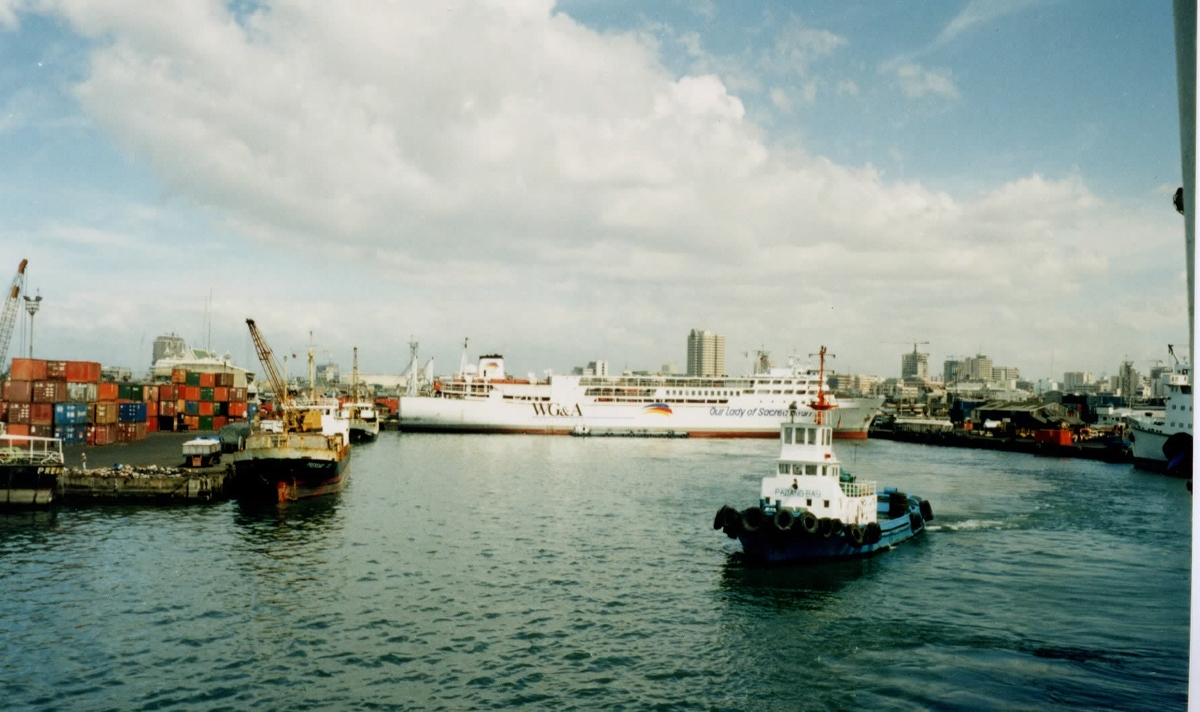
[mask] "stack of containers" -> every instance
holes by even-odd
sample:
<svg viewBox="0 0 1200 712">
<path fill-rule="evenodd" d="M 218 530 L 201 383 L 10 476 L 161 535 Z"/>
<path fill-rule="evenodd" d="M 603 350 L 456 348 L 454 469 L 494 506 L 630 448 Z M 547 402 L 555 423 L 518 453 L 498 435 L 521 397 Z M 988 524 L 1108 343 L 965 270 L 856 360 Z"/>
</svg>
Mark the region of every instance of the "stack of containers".
<svg viewBox="0 0 1200 712">
<path fill-rule="evenodd" d="M 246 419 L 250 413 L 247 401 L 247 390 L 243 387 L 234 387 L 234 373 L 205 373 L 176 369 L 171 376 L 175 399 L 174 406 L 176 416 L 182 414 L 184 423 L 189 430 L 218 431 L 229 423 Z"/>
<path fill-rule="evenodd" d="M 9 434 L 61 438 L 64 445 L 80 445 L 86 443 L 88 406 L 89 400 L 94 399 L 95 386 L 99 380 L 100 364 L 95 362 L 55 361 L 13 358 L 10 369 L 10 380 L 4 383 L 0 409 L 7 421 Z"/>
</svg>

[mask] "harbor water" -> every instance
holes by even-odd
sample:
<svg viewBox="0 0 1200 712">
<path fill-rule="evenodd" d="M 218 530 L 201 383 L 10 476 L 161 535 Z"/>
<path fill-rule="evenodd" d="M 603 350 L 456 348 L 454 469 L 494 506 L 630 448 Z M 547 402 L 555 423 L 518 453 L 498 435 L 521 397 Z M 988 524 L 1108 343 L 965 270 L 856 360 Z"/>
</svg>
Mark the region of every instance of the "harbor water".
<svg viewBox="0 0 1200 712">
<path fill-rule="evenodd" d="M 7 709 L 131 710 L 418 709 L 910 710 L 1181 709 L 1186 705 L 1191 497 L 1184 483 L 1116 464 L 877 441 L 836 446 L 845 470 L 931 500 L 935 516 L 928 533 L 871 559 L 794 568 L 756 569 L 741 562 L 737 544 L 710 526 L 720 505 L 750 506 L 779 449 L 775 441 L 382 434 L 377 442 L 355 447 L 348 488 L 338 496 L 280 506 L 233 503 L 182 507 L 89 506 L 0 516 L 0 578 L 4 599 L 1 696 Z"/>
</svg>

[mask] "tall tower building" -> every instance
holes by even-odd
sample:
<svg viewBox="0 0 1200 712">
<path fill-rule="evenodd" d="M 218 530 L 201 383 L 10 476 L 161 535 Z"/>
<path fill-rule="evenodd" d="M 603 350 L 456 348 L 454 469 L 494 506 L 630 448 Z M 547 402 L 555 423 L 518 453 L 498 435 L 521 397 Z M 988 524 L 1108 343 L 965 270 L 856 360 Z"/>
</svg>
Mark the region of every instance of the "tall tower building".
<svg viewBox="0 0 1200 712">
<path fill-rule="evenodd" d="M 901 375 L 902 380 L 926 380 L 928 377 L 928 371 L 929 355 L 926 353 L 919 353 L 914 346 L 914 351 L 909 353 L 902 354 Z"/>
<path fill-rule="evenodd" d="M 161 335 L 155 338 L 152 348 L 152 364 L 166 357 L 174 357 L 183 356 L 186 349 L 186 346 L 183 338 L 173 333 L 168 335 Z"/>
<path fill-rule="evenodd" d="M 689 333 L 687 351 L 687 373 L 691 376 L 708 376 L 713 377 L 726 375 L 725 368 L 725 341 L 723 336 L 706 331 L 694 329 Z"/>
</svg>

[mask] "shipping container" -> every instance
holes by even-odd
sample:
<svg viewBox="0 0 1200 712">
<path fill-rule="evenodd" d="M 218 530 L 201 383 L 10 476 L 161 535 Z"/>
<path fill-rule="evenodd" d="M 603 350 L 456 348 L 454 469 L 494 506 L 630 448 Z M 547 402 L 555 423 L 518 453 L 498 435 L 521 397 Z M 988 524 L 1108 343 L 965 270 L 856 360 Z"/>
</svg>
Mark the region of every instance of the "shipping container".
<svg viewBox="0 0 1200 712">
<path fill-rule="evenodd" d="M 158 401 L 158 387 L 154 385 L 147 385 L 143 387 L 142 400 L 147 403 Z"/>
<path fill-rule="evenodd" d="M 68 361 L 66 364 L 66 381 L 73 383 L 98 383 L 100 379 L 101 364 L 96 362 L 76 361 Z"/>
<path fill-rule="evenodd" d="M 67 402 L 63 403 L 54 404 L 53 409 L 53 423 L 56 425 L 78 425 L 87 423 L 88 415 L 88 405 L 84 403 Z"/>
<path fill-rule="evenodd" d="M 248 403 L 246 407 L 246 419 L 251 420 L 257 417 L 259 404 L 257 403 Z"/>
<path fill-rule="evenodd" d="M 13 358 L 11 363 L 10 372 L 10 378 L 14 380 L 29 381 L 46 380 L 46 361 L 42 360 L 18 358 Z"/>
<path fill-rule="evenodd" d="M 146 424 L 143 420 L 142 422 L 122 422 L 117 425 L 117 440 L 123 442 L 132 442 L 145 439 L 146 435 Z"/>
<path fill-rule="evenodd" d="M 0 401 L 0 422 L 7 422 L 7 417 L 8 403 L 5 401 Z"/>
<path fill-rule="evenodd" d="M 245 402 L 237 401 L 233 401 L 228 404 L 227 415 L 231 417 L 244 417 L 247 412 L 247 405 Z"/>
<path fill-rule="evenodd" d="M 97 400 L 102 401 L 114 401 L 119 399 L 119 384 L 111 382 L 103 382 L 98 384 L 97 389 Z"/>
<path fill-rule="evenodd" d="M 171 385 L 160 385 L 158 388 L 158 401 L 164 401 L 173 400 L 175 397 L 175 388 Z"/>
<path fill-rule="evenodd" d="M 223 403 L 215 400 L 212 404 L 212 416 L 218 416 L 227 415 L 227 409 L 228 403 Z"/>
<path fill-rule="evenodd" d="M 143 401 L 143 386 L 138 384 L 119 384 L 119 391 L 118 400 Z"/>
<path fill-rule="evenodd" d="M 190 400 L 185 402 L 185 414 L 188 416 L 198 416 L 200 413 L 199 406 L 200 408 L 200 402 Z"/>
<path fill-rule="evenodd" d="M 172 400 L 165 400 L 157 402 L 158 417 L 173 417 L 176 413 L 176 401 Z"/>
<path fill-rule="evenodd" d="M 188 401 L 197 401 L 201 400 L 201 388 L 198 386 L 192 386 L 190 385 L 184 388 L 184 399 Z"/>
<path fill-rule="evenodd" d="M 66 381 L 67 374 L 66 370 L 67 366 L 67 361 L 46 361 L 46 380 L 55 380 Z"/>
<path fill-rule="evenodd" d="M 67 400 L 71 402 L 79 402 L 86 403 L 98 401 L 98 388 L 96 383 L 74 382 L 67 381 Z"/>
<path fill-rule="evenodd" d="M 48 403 L 34 403 L 30 405 L 29 425 L 52 425 L 54 421 L 54 404 Z"/>
<path fill-rule="evenodd" d="M 144 423 L 146 419 L 146 403 L 142 402 L 128 402 L 118 404 L 119 412 L 118 419 L 120 424 L 135 423 Z"/>
<path fill-rule="evenodd" d="M 62 381 L 46 381 L 34 381 L 32 389 L 32 402 L 37 403 L 45 403 L 50 404 L 67 401 L 66 383 Z"/>
<path fill-rule="evenodd" d="M 5 381 L 3 398 L 7 401 L 27 403 L 32 402 L 33 381 L 11 380 L 6 382 Z"/>
<path fill-rule="evenodd" d="M 231 387 L 230 392 L 229 401 L 247 401 L 247 389 L 240 387 Z"/>
<path fill-rule="evenodd" d="M 192 431 L 199 430 L 199 416 L 185 416 L 185 422 L 187 429 Z"/>
<path fill-rule="evenodd" d="M 148 418 L 144 425 L 147 433 L 154 432 L 158 431 L 158 424 L 159 420 L 157 416 L 149 417 Z"/>
<path fill-rule="evenodd" d="M 228 418 L 221 416 L 214 416 L 212 425 L 214 431 L 218 431 L 222 428 L 228 423 Z"/>
<path fill-rule="evenodd" d="M 159 404 L 157 401 L 154 401 L 145 403 L 146 415 L 146 423 L 157 418 L 159 414 L 158 408 Z"/>
<path fill-rule="evenodd" d="M 30 436 L 48 438 L 53 437 L 53 426 L 49 424 L 32 424 L 28 426 Z"/>
<path fill-rule="evenodd" d="M 30 435 L 30 426 L 27 424 L 10 424 L 7 429 L 7 434 L 11 436 L 26 436 Z M 28 444 L 28 440 L 15 439 L 10 441 L 15 446 L 23 446 Z"/>
<path fill-rule="evenodd" d="M 201 386 L 200 389 L 200 396 L 199 400 L 211 402 L 215 400 L 214 396 L 215 388 L 211 387 L 205 387 Z"/>
<path fill-rule="evenodd" d="M 197 372 L 187 372 L 185 380 L 185 385 L 190 386 L 199 387 L 201 384 L 201 374 Z"/>
<path fill-rule="evenodd" d="M 119 404 L 114 402 L 99 402 L 95 404 L 95 413 L 93 418 L 93 422 L 98 425 L 113 425 L 119 421 Z"/>
<path fill-rule="evenodd" d="M 202 431 L 213 431 L 213 422 L 214 420 L 212 416 L 205 416 L 203 415 L 199 417 L 199 425 L 198 429 Z"/>
<path fill-rule="evenodd" d="M 118 436 L 117 425 L 113 424 L 98 424 L 91 427 L 93 444 L 99 446 L 110 445 L 116 442 Z"/>
<path fill-rule="evenodd" d="M 10 403 L 8 410 L 8 423 L 13 424 L 28 425 L 30 422 L 32 404 L 28 403 Z M 23 433 L 28 435 L 28 432 Z"/>
<path fill-rule="evenodd" d="M 203 388 L 211 388 L 215 386 L 215 374 L 211 373 L 201 373 L 199 376 L 199 386 Z"/>
<path fill-rule="evenodd" d="M 214 403 L 210 401 L 201 401 L 198 405 L 199 409 L 198 412 L 201 417 L 207 416 L 211 417 L 213 414 L 213 409 Z"/>
<path fill-rule="evenodd" d="M 172 374 L 172 383 L 179 385 L 186 385 L 187 379 L 187 374 L 186 370 L 180 369 L 173 369 Z"/>
<path fill-rule="evenodd" d="M 219 373 L 214 375 L 214 386 L 219 387 L 232 387 L 234 384 L 234 373 Z"/>
<path fill-rule="evenodd" d="M 229 393 L 231 388 L 218 386 L 213 389 L 213 400 L 217 402 L 227 402 L 230 400 Z"/>
<path fill-rule="evenodd" d="M 68 446 L 83 445 L 87 443 L 88 427 L 86 424 L 55 424 L 53 431 L 54 436 L 62 440 L 62 446 Z"/>
</svg>

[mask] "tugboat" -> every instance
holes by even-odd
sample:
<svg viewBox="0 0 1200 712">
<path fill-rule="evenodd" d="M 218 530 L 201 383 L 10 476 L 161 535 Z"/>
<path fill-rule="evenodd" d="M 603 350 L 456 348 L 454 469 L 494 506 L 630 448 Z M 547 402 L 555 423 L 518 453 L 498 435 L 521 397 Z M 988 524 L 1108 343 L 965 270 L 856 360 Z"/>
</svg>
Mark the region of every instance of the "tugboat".
<svg viewBox="0 0 1200 712">
<path fill-rule="evenodd" d="M 795 416 L 781 425 L 781 452 L 774 475 L 762 479 L 759 504 L 741 511 L 725 504 L 717 513 L 712 527 L 740 540 L 747 558 L 764 563 L 798 562 L 866 556 L 896 545 L 922 532 L 933 517 L 930 502 L 889 487 L 878 493 L 875 482 L 858 482 L 854 476 L 844 471 L 832 448 L 833 429 L 824 422 L 824 413 L 832 407 L 821 390 L 811 407 L 816 411 L 815 422 L 796 422 Z M 823 382 L 825 347 L 820 349 Z"/>
<path fill-rule="evenodd" d="M 0 508 L 47 507 L 53 501 L 64 465 L 61 439 L 21 435 L 0 435 L 0 484 L 4 488 L 0 493 Z"/>
<path fill-rule="evenodd" d="M 240 450 L 233 454 L 233 463 L 239 486 L 248 496 L 276 499 L 279 503 L 340 492 L 349 478 L 350 450 L 348 421 L 337 417 L 338 400 L 318 398 L 312 393 L 307 401 L 297 401 L 288 393 L 287 386 L 273 355 L 252 319 L 246 319 L 260 360 L 267 373 L 279 407 L 280 419 L 269 426 L 265 422 L 246 436 Z M 313 356 L 309 351 L 310 385 L 313 381 Z"/>
</svg>

